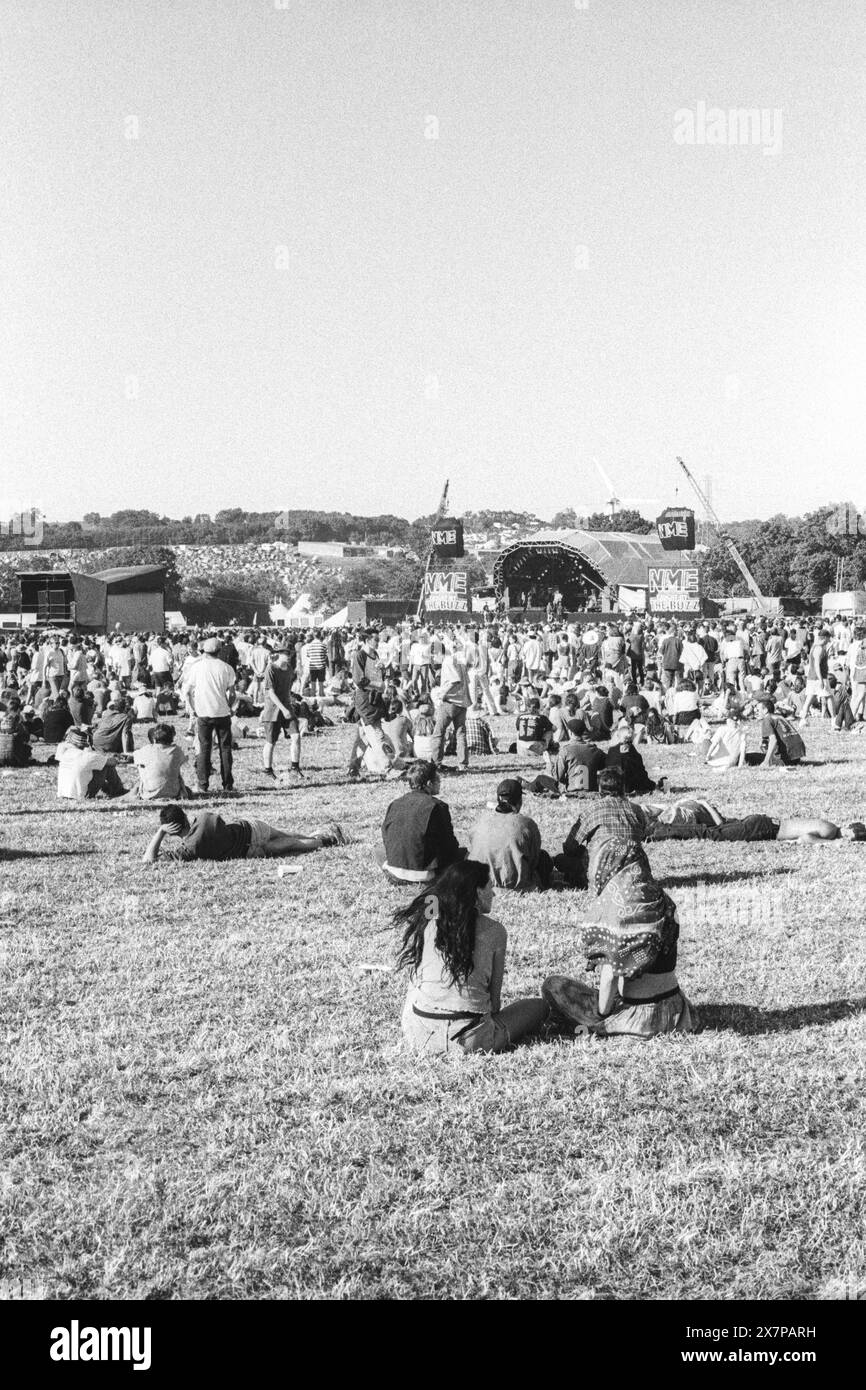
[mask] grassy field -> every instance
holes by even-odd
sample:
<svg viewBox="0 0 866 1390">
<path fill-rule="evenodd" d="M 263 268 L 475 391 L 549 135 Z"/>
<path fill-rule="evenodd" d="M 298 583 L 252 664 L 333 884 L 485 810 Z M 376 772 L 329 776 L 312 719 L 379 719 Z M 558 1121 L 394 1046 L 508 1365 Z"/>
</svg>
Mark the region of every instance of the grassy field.
<svg viewBox="0 0 866 1390">
<path fill-rule="evenodd" d="M 141 856 L 156 819 L 154 809 L 58 803 L 52 768 L 0 777 L 2 1032 L 1 1292 L 7 1297 L 160 1298 L 825 1298 L 863 1295 L 866 1284 L 862 1214 L 866 845 L 667 845 L 649 849 L 657 873 L 681 906 L 680 980 L 706 1026 L 697 1037 L 536 1043 L 499 1058 L 415 1059 L 402 1051 L 398 1022 L 406 981 L 393 972 L 395 940 L 388 916 L 403 894 L 386 886 L 370 861 L 384 809 L 400 784 L 346 784 L 342 774 L 350 732 L 341 728 L 305 744 L 309 784 L 300 790 L 263 789 L 254 739 L 236 755 L 238 798 L 226 808 L 304 830 L 337 816 L 354 843 L 299 860 L 300 874 L 278 878 L 276 862 L 143 866 Z M 648 766 L 669 772 L 676 787 L 707 789 L 720 808 L 863 818 L 866 740 L 812 730 L 808 768 L 712 775 L 683 748 L 650 748 Z M 585 894 L 498 895 L 494 910 L 510 931 L 505 999 L 533 991 L 549 972 L 583 973 L 576 943 Z M 513 758 L 482 761 L 443 786 L 461 839 Z M 576 807 L 529 799 L 548 846 L 559 848 Z"/>
</svg>

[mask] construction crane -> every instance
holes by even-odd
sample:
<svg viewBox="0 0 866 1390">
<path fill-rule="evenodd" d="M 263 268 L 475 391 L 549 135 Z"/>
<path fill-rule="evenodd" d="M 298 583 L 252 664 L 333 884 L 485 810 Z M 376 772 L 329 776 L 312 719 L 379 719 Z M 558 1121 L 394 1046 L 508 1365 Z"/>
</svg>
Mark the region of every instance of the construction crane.
<svg viewBox="0 0 866 1390">
<path fill-rule="evenodd" d="M 756 601 L 758 611 L 762 614 L 770 614 L 773 610 L 763 594 L 731 537 L 724 532 L 720 522 L 709 500 L 682 459 L 677 456 L 677 462 L 681 467 L 718 534 L 741 573 Z"/>
</svg>

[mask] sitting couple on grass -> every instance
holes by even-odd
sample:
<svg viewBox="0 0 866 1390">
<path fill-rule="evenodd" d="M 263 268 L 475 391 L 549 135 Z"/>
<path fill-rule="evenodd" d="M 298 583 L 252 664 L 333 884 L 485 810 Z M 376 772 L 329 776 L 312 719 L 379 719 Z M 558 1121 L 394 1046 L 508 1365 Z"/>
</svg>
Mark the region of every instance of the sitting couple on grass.
<svg viewBox="0 0 866 1390">
<path fill-rule="evenodd" d="M 535 821 L 521 813 L 523 788 L 517 779 L 504 779 L 498 786 L 495 806 L 481 814 L 472 831 L 468 851 L 457 842 L 447 804 L 439 799 L 441 784 L 440 771 L 433 762 L 414 762 L 409 772 L 410 791 L 388 804 L 382 828 L 382 846 L 374 849 L 374 857 L 389 881 L 400 886 L 430 883 L 440 871 L 466 857 L 488 864 L 495 886 L 518 890 L 549 887 L 553 873 L 553 863 L 542 847 L 540 829 Z"/>
<path fill-rule="evenodd" d="M 746 734 L 747 724 L 738 711 L 732 710 L 727 716 L 725 725 L 715 733 L 706 752 L 705 763 L 716 771 L 722 771 L 752 767 L 794 766 L 801 762 L 806 752 L 802 737 L 786 718 L 776 714 L 773 699 L 761 696 L 757 702 L 763 712 L 760 725 L 761 751 L 748 752 Z"/>
<path fill-rule="evenodd" d="M 416 1053 L 502 1052 L 531 1035 L 547 1031 L 578 1035 L 651 1037 L 664 1032 L 693 1030 L 697 1024 L 675 976 L 679 923 L 673 902 L 653 881 L 640 847 L 609 841 L 600 897 L 581 933 L 590 969 L 602 964 L 598 989 L 567 977 L 553 976 L 544 982 L 541 997 L 520 998 L 503 1007 L 501 995 L 507 949 L 507 931 L 491 914 L 493 891 L 489 867 L 469 859 L 451 865 L 393 919 L 404 933 L 398 963 L 410 971 L 410 985 L 401 1019 L 405 1042 Z M 606 888 L 628 872 L 635 881 L 625 892 L 621 880 L 605 899 Z"/>
</svg>

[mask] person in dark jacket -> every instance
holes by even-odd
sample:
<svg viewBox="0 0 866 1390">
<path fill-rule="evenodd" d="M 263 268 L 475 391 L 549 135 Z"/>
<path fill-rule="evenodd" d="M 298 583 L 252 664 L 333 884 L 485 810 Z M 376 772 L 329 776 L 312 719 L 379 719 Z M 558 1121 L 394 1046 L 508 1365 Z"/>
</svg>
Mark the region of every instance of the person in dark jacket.
<svg viewBox="0 0 866 1390">
<path fill-rule="evenodd" d="M 129 708 L 126 699 L 121 696 L 110 701 L 106 709 L 92 733 L 92 743 L 95 750 L 106 753 L 121 754 L 131 754 L 134 750 L 132 727 L 135 722 L 135 715 Z"/>
<path fill-rule="evenodd" d="M 448 806 L 438 799 L 440 776 L 435 763 L 418 761 L 412 767 L 409 774 L 410 792 L 390 803 L 387 809 L 382 828 L 383 847 L 373 852 L 389 881 L 402 885 L 425 883 L 433 880 L 438 872 L 465 856 L 467 851 L 460 847 L 455 836 Z"/>
<path fill-rule="evenodd" d="M 649 777 L 641 755 L 634 746 L 634 736 L 631 727 L 622 723 L 614 734 L 615 739 L 608 751 L 605 762 L 605 767 L 619 769 L 623 775 L 625 795 L 642 793 L 664 788 L 665 781 L 662 777 L 657 783 Z"/>
</svg>

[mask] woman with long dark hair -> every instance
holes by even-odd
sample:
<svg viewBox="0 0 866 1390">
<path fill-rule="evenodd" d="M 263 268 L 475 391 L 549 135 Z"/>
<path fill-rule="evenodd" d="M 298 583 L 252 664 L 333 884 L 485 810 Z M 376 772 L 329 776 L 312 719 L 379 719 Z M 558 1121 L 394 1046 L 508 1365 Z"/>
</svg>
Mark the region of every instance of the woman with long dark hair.
<svg viewBox="0 0 866 1390">
<path fill-rule="evenodd" d="M 501 1052 L 541 1026 L 547 1010 L 541 998 L 520 999 L 502 1009 L 501 994 L 507 944 L 506 928 L 489 916 L 493 898 L 489 866 L 469 860 L 452 863 L 406 907 L 394 913 L 395 924 L 403 927 L 403 941 L 397 964 L 410 970 L 410 987 L 402 1018 L 402 1029 L 408 1045 L 416 1052 L 441 1053 L 461 1049 L 467 1052 Z"/>
</svg>

